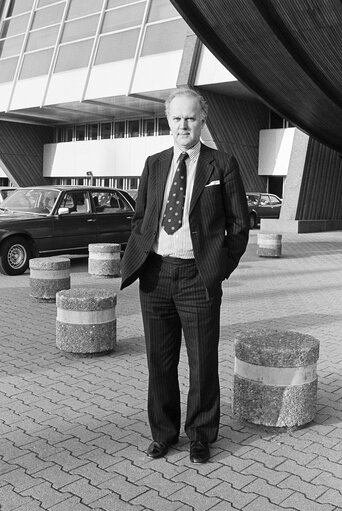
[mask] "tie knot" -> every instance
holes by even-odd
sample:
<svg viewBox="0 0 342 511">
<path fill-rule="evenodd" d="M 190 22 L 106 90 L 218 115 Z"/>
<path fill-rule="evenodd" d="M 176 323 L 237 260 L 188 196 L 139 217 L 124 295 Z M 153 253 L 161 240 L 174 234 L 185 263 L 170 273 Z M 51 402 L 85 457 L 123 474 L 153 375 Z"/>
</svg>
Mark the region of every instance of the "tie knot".
<svg viewBox="0 0 342 511">
<path fill-rule="evenodd" d="M 189 156 L 187 152 L 182 152 L 180 156 L 179 157 L 179 161 L 178 159 L 179 163 L 180 163 L 184 162 Z"/>
</svg>

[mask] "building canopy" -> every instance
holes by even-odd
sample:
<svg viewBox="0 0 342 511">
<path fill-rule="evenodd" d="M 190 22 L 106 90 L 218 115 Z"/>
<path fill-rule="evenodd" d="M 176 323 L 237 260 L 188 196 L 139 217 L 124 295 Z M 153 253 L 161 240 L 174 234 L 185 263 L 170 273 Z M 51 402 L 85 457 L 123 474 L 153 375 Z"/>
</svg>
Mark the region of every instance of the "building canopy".
<svg viewBox="0 0 342 511">
<path fill-rule="evenodd" d="M 342 2 L 338 0 L 209 0 L 170 0 L 201 40 L 224 65 L 246 86 L 271 108 L 316 139 L 337 151 L 342 152 Z"/>
</svg>

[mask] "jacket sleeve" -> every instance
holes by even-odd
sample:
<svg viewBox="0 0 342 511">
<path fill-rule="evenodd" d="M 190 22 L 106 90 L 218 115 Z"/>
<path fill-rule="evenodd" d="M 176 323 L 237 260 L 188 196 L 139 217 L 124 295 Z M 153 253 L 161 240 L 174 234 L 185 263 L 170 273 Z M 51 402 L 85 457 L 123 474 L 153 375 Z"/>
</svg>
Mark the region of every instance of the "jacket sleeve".
<svg viewBox="0 0 342 511">
<path fill-rule="evenodd" d="M 228 259 L 227 259 L 225 276 L 227 279 L 237 266 L 247 246 L 249 234 L 249 219 L 246 195 L 241 177 L 237 160 L 232 156 L 229 161 L 229 165 L 225 167 L 223 182 L 223 197 L 226 219 L 226 240 L 228 248 Z"/>
</svg>

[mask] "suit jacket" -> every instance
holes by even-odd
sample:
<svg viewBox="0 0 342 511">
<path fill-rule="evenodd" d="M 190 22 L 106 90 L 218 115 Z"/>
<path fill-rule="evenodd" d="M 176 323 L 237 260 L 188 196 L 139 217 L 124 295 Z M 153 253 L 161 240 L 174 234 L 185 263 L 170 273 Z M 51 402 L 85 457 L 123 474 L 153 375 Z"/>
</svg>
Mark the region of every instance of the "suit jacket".
<svg viewBox="0 0 342 511">
<path fill-rule="evenodd" d="M 202 144 L 197 166 L 189 213 L 189 221 L 195 261 L 204 283 L 209 293 L 223 280 L 228 277 L 236 267 L 247 246 L 249 229 L 249 218 L 245 192 L 240 175 L 237 160 L 233 157 Z M 122 279 L 121 289 L 129 285 L 137 279 L 146 259 L 151 251 L 158 232 L 165 185 L 173 156 L 173 147 L 147 158 L 141 178 L 134 216 L 132 222 L 132 231 L 122 261 L 121 269 Z"/>
</svg>

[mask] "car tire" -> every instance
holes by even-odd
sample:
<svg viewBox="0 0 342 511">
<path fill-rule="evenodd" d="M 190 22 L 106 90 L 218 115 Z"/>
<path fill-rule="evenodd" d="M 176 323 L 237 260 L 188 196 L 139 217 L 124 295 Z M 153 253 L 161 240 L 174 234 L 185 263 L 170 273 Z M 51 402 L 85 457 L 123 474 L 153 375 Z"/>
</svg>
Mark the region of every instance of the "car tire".
<svg viewBox="0 0 342 511">
<path fill-rule="evenodd" d="M 250 229 L 254 229 L 256 226 L 257 225 L 256 216 L 254 213 L 251 213 L 249 216 L 249 227 Z"/>
<path fill-rule="evenodd" d="M 7 275 L 19 275 L 25 273 L 29 265 L 29 260 L 31 256 L 31 251 L 29 242 L 25 238 L 18 236 L 13 236 L 3 241 L 0 248 L 0 272 Z"/>
</svg>

